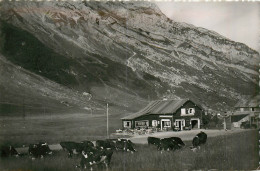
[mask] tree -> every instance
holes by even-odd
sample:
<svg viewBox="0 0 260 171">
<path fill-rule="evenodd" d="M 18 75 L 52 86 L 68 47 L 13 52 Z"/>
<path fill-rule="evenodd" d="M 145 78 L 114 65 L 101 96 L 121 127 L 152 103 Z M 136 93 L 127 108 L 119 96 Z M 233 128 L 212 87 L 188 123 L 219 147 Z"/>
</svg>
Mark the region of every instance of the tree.
<svg viewBox="0 0 260 171">
<path fill-rule="evenodd" d="M 202 115 L 202 122 L 205 128 L 209 126 L 208 125 L 211 119 L 210 115 L 209 114 L 207 115 Z"/>
</svg>

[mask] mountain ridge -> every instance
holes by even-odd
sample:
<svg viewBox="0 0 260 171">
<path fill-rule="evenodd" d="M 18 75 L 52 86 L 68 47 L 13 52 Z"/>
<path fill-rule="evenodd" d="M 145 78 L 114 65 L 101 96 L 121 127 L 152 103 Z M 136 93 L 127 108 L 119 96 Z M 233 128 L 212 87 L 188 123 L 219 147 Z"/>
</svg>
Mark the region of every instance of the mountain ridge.
<svg viewBox="0 0 260 171">
<path fill-rule="evenodd" d="M 225 38 L 217 33 L 188 24 L 172 21 L 163 14 L 155 4 L 144 2 L 86 2 L 82 3 L 76 2 L 32 2 L 28 3 L 18 2 L 9 2 L 1 6 L 1 20 L 29 33 L 34 36 L 47 47 L 71 61 L 64 72 L 77 81 L 71 87 L 81 92 L 85 91 L 91 94 L 94 98 L 98 96 L 97 100 L 117 101 L 109 92 L 104 98 L 97 91 L 95 87 L 101 87 L 102 91 L 120 90 L 118 97 L 125 92 L 130 97 L 134 96 L 142 101 L 165 97 L 188 98 L 197 98 L 205 107 L 217 109 L 229 108 L 233 106 L 239 98 L 246 94 L 251 95 L 257 91 L 258 73 L 256 69 L 259 58 L 259 53 L 243 44 Z M 125 106 L 137 106 L 132 100 Z M 11 49 L 0 52 L 6 54 Z M 58 68 L 56 72 L 61 72 L 63 68 Z M 4 42 L 0 43 L 5 46 Z"/>
</svg>

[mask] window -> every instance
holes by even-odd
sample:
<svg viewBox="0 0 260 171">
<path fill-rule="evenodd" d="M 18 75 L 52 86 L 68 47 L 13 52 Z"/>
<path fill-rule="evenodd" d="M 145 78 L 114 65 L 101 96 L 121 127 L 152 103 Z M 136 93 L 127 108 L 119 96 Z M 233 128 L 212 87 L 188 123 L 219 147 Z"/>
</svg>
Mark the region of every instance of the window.
<svg viewBox="0 0 260 171">
<path fill-rule="evenodd" d="M 185 114 L 194 114 L 195 113 L 195 109 L 193 108 L 189 108 L 187 113 Z"/>
<path fill-rule="evenodd" d="M 131 121 L 124 121 L 124 127 L 126 128 L 130 128 L 131 126 Z"/>
<path fill-rule="evenodd" d="M 138 127 L 148 127 L 149 126 L 149 122 L 147 121 L 135 121 L 135 126 Z"/>
<path fill-rule="evenodd" d="M 171 127 L 171 120 L 169 119 L 162 119 L 161 122 L 162 126 L 161 124 L 162 128 L 167 127 Z"/>
<path fill-rule="evenodd" d="M 190 114 L 191 115 L 195 113 L 195 108 L 181 108 L 181 115 L 184 116 L 185 115 L 189 115 Z"/>
<path fill-rule="evenodd" d="M 251 108 L 251 111 L 254 111 L 254 108 Z"/>
<path fill-rule="evenodd" d="M 185 120 L 181 119 L 177 119 L 176 121 L 175 119 L 175 126 L 178 127 L 185 126 Z"/>
<path fill-rule="evenodd" d="M 152 120 L 152 125 L 153 127 L 157 127 L 157 120 Z"/>
<path fill-rule="evenodd" d="M 186 114 L 186 109 L 184 108 L 181 109 L 181 113 L 182 115 Z"/>
<path fill-rule="evenodd" d="M 179 127 L 179 122 L 177 121 L 175 121 L 175 126 L 178 127 Z"/>
<path fill-rule="evenodd" d="M 165 126 L 169 127 L 170 125 L 170 121 L 166 121 L 164 122 L 164 126 Z"/>
</svg>

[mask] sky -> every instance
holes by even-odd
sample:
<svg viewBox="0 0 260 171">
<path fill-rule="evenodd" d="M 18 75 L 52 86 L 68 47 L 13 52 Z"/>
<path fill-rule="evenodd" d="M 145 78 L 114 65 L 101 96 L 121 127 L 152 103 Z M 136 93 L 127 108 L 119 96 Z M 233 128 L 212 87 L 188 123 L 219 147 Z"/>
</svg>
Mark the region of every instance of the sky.
<svg viewBox="0 0 260 171">
<path fill-rule="evenodd" d="M 260 52 L 260 3 L 256 2 L 156 2 L 156 3 L 164 14 L 171 19 L 175 21 L 188 23 L 200 27 L 215 31 L 220 34 L 234 41 L 243 43 L 256 50 Z"/>
</svg>

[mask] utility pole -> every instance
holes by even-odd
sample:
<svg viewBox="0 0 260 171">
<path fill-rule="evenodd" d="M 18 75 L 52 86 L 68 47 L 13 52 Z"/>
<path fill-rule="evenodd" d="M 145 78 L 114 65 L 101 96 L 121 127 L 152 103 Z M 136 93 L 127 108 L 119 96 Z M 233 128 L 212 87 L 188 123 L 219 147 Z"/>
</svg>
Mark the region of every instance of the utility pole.
<svg viewBox="0 0 260 171">
<path fill-rule="evenodd" d="M 23 119 L 25 119 L 25 111 L 24 98 L 24 94 L 23 97 L 23 102 L 22 106 L 23 114 Z"/>
<path fill-rule="evenodd" d="M 108 102 L 107 105 L 107 111 L 106 109 L 107 117 L 107 137 L 109 140 L 109 126 L 108 113 Z"/>
</svg>

